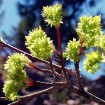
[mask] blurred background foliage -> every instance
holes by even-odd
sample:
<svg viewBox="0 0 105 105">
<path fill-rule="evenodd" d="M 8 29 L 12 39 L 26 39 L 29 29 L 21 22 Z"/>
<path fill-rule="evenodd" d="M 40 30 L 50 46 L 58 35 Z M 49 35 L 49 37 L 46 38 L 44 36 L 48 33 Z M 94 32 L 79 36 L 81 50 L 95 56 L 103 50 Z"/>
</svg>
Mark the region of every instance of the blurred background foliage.
<svg viewBox="0 0 105 105">
<path fill-rule="evenodd" d="M 53 5 L 53 4 L 57 3 L 61 3 L 63 7 L 63 23 L 60 28 L 61 30 L 62 44 L 63 50 L 64 50 L 68 41 L 73 39 L 73 37 L 78 38 L 75 31 L 76 24 L 81 16 L 86 15 L 88 16 L 93 15 L 91 16 L 100 15 L 100 13 L 102 17 L 102 21 L 101 24 L 104 32 L 105 24 L 105 12 L 104 7 L 105 1 L 103 0 L 14 0 L 15 2 L 14 4 L 17 9 L 16 11 L 17 11 L 19 18 L 19 22 L 15 22 L 17 21 L 17 19 L 10 17 L 6 17 L 8 18 L 12 18 L 13 21 L 10 22 L 15 23 L 17 23 L 18 24 L 14 26 L 11 26 L 11 30 L 8 31 L 10 32 L 6 32 L 5 29 L 1 30 L 0 29 L 0 33 L 3 38 L 3 40 L 12 45 L 18 47 L 18 48 L 27 52 L 30 52 L 26 49 L 25 42 L 25 36 L 28 35 L 29 30 L 30 30 L 39 26 L 39 24 L 42 28 L 48 35 L 53 41 L 57 50 L 58 46 L 57 45 L 57 40 L 55 28 L 53 27 L 50 28 L 44 21 L 44 20 L 41 15 L 41 13 L 43 6 Z M 26 105 L 34 105 L 33 102 L 36 105 L 85 105 L 85 103 L 89 103 L 89 105 L 93 105 L 94 104 L 93 102 L 89 102 L 73 94 L 69 94 L 69 92 L 60 90 L 59 92 L 53 94 L 49 94 L 49 96 L 44 95 L 40 97 L 36 98 L 28 103 Z M 104 92 L 105 94 L 105 88 L 104 82 L 105 79 L 104 72 L 103 73 L 102 71 L 103 75 L 99 77 L 96 74 L 95 76 L 96 79 L 92 81 L 89 80 L 92 75 L 90 77 L 86 78 L 87 74 L 83 75 L 84 82 L 85 84 L 85 88 L 98 96 L 103 97 L 101 98 L 105 99 L 105 95 L 104 97 L 102 94 L 97 93 L 97 90 L 101 88 L 102 93 Z M 0 48 L 0 96 L 3 96 L 2 90 L 3 82 L 5 79 L 6 72 L 3 71 L 3 65 L 8 55 L 9 55 L 14 52 L 10 49 L 6 48 L 2 48 L 1 50 Z M 49 78 L 44 74 L 39 72 L 35 72 L 29 73 L 30 72 L 28 69 L 27 71 L 29 74 L 29 76 L 37 80 L 49 80 Z M 3 23 L 4 20 L 5 22 L 6 10 L 1 9 L 4 2 L 10 2 L 5 0 L 0 0 L 0 28 L 2 27 Z M 32 91 L 36 89 L 36 90 L 40 88 L 41 87 L 32 87 L 28 89 L 28 91 Z M 74 63 L 70 62 L 66 62 L 67 66 L 72 67 Z M 101 65 L 102 70 L 104 71 L 104 66 L 105 65 Z M 23 94 L 25 92 L 20 92 L 20 94 Z M 4 7 L 8 9 L 11 7 Z M 45 64 L 38 64 L 42 66 Z M 3 105 L 7 104 L 8 103 L 3 103 Z M 84 74 L 83 71 L 80 73 Z M 12 14 L 12 11 L 9 12 Z M 25 105 L 25 104 L 26 103 L 22 104 L 23 105 Z"/>
</svg>

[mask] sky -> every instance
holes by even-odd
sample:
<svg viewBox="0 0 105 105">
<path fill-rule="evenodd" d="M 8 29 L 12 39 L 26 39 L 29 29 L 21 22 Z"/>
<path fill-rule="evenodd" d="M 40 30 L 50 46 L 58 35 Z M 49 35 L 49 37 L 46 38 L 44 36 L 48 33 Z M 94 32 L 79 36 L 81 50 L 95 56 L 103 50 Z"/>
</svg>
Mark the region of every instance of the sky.
<svg viewBox="0 0 105 105">
<path fill-rule="evenodd" d="M 18 14 L 17 8 L 16 5 L 17 2 L 21 0 L 9 0 L 7 3 L 7 0 L 3 0 L 3 3 L 0 8 L 0 11 L 4 10 L 5 12 L 5 14 L 2 21 L 3 24 L 0 26 L 0 36 L 3 35 L 2 32 L 5 32 L 6 34 L 11 36 L 12 35 L 11 31 L 12 33 L 12 26 L 17 27 L 21 19 Z M 97 11 L 102 11 L 104 14 L 105 10 L 105 0 L 100 0 L 100 3 L 99 1 L 94 9 L 94 7 L 92 8 L 88 8 L 88 4 L 84 4 L 83 7 L 83 13 L 79 16 L 85 15 L 89 16 L 91 15 L 95 15 L 96 11 L 99 10 Z M 105 73 L 102 73 L 104 72 L 100 70 L 93 75 L 91 75 L 84 71 L 82 67 L 83 67 L 83 62 L 80 62 L 81 69 L 81 73 L 86 76 L 86 77 L 91 79 L 93 80 L 100 76 L 100 75 L 105 74 Z M 74 69 L 74 68 L 72 63 L 67 66 Z M 105 17 L 105 13 L 103 16 Z M 90 0 L 86 0 L 88 1 Z"/>
<path fill-rule="evenodd" d="M 99 0 L 98 3 L 97 2 L 95 7 L 88 8 L 88 4 L 84 4 L 83 7 L 83 11 L 82 15 L 95 15 L 98 10 L 98 12 L 102 11 L 104 14 L 105 17 L 105 0 Z M 91 0 L 86 0 L 89 1 Z M 98 0 L 96 0 L 96 1 L 97 1 Z"/>
<path fill-rule="evenodd" d="M 9 0 L 7 3 L 7 0 L 3 0 L 3 4 L 1 6 L 0 11 L 5 11 L 5 13 L 2 20 L 2 26 L 0 26 L 0 35 L 2 35 L 2 32 L 5 32 L 10 35 L 11 33 L 11 26 L 17 26 L 20 20 L 20 17 L 19 17 L 16 5 L 16 2 L 20 0 Z"/>
</svg>

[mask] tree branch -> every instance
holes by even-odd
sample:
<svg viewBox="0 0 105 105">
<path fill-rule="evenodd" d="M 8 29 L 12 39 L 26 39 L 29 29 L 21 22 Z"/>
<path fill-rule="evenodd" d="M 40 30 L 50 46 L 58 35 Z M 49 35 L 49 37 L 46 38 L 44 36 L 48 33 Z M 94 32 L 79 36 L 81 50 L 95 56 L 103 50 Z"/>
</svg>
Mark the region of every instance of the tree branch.
<svg viewBox="0 0 105 105">
<path fill-rule="evenodd" d="M 29 100 L 33 98 L 41 95 L 46 93 L 47 91 L 47 93 L 51 92 L 55 89 L 58 89 L 56 90 L 63 88 L 65 89 L 66 88 L 70 90 L 71 92 L 75 92 L 74 93 L 87 99 L 90 100 L 94 101 L 100 104 L 101 105 L 105 105 L 105 101 L 88 92 L 87 92 L 84 90 L 82 90 L 78 88 L 75 86 L 68 84 L 63 83 L 65 82 L 55 82 L 55 84 L 53 83 L 46 83 L 38 81 L 36 83 L 41 85 L 45 85 L 45 84 L 50 86 L 52 87 L 39 91 L 29 95 L 21 96 L 20 95 L 20 100 L 18 101 L 16 101 L 8 105 L 18 105 L 22 102 L 26 100 Z M 5 100 L 5 97 L 1 97 L 0 100 Z"/>
<path fill-rule="evenodd" d="M 40 59 L 36 57 L 34 57 L 30 54 L 19 49 L 8 44 L 2 41 L 0 41 L 1 46 L 0 44 L 0 46 L 5 47 L 11 48 L 11 49 L 20 53 L 26 54 L 25 55 L 33 60 L 39 61 L 49 65 L 51 64 L 47 61 Z M 65 69 L 67 72 L 68 73 L 70 74 L 68 75 L 73 75 L 71 76 L 76 77 L 75 71 L 74 73 L 71 69 L 65 67 Z M 52 64 L 53 66 L 54 67 L 59 70 L 62 70 L 62 67 L 58 65 L 54 64 Z"/>
</svg>

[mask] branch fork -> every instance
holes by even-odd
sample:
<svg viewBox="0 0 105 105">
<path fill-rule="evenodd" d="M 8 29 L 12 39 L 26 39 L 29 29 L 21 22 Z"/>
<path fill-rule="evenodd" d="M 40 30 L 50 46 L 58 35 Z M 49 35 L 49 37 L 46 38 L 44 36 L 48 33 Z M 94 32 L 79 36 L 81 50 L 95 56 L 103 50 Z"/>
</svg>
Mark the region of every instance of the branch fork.
<svg viewBox="0 0 105 105">
<path fill-rule="evenodd" d="M 11 48 L 11 49 L 16 51 L 20 53 L 22 53 L 29 57 L 29 58 L 33 60 L 42 62 L 46 64 L 51 68 L 49 69 L 43 69 L 37 66 L 32 62 L 29 62 L 28 66 L 34 70 L 38 70 L 42 72 L 52 74 L 54 78 L 54 82 L 49 83 L 49 82 L 33 81 L 29 82 L 29 85 L 32 86 L 36 86 L 36 85 L 40 86 L 44 86 L 46 88 L 44 89 L 39 91 L 28 95 L 20 96 L 20 100 L 13 102 L 7 105 L 18 105 L 23 102 L 23 101 L 32 99 L 33 98 L 41 95 L 44 94 L 55 91 L 61 89 L 65 89 L 65 88 L 76 94 L 81 96 L 87 99 L 90 99 L 102 105 L 105 105 L 105 101 L 95 96 L 90 93 L 85 91 L 83 87 L 83 83 L 81 78 L 80 75 L 79 66 L 79 62 L 75 62 L 75 68 L 76 72 L 74 72 L 70 69 L 65 67 L 64 64 L 64 60 L 62 52 L 61 44 L 60 39 L 60 30 L 58 26 L 56 29 L 57 31 L 58 36 L 57 34 L 58 38 L 59 36 L 58 44 L 60 52 L 60 55 L 57 51 L 56 53 L 59 57 L 61 66 L 57 65 L 53 63 L 52 64 L 52 59 L 49 58 L 49 62 L 38 58 L 37 57 L 33 57 L 32 55 L 21 50 L 8 44 L 3 42 L 4 41 L 0 41 L 0 46 Z M 76 88 L 78 87 L 72 85 L 69 79 L 69 77 L 71 77 L 72 76 L 76 78 L 77 78 L 77 80 L 79 88 Z M 57 69 L 58 69 L 62 71 L 62 73 L 58 73 L 58 72 L 54 70 Z M 6 98 L 4 97 L 0 97 L 1 102 L 2 100 L 6 100 Z M 59 81 L 56 81 L 55 77 L 59 78 Z"/>
</svg>

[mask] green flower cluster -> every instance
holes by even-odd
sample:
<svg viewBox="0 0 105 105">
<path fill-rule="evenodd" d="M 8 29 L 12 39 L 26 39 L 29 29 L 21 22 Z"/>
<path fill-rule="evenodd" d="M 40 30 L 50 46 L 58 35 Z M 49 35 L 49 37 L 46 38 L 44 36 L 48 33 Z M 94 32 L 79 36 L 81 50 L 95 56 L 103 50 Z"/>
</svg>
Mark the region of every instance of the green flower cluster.
<svg viewBox="0 0 105 105">
<path fill-rule="evenodd" d="M 78 40 L 77 42 L 75 38 L 73 38 L 73 41 L 69 41 L 68 45 L 67 43 L 66 51 L 64 53 L 64 57 L 68 58 L 66 59 L 69 60 L 69 59 L 75 61 L 73 62 L 78 62 L 80 59 L 80 57 L 78 53 L 79 53 L 79 51 L 80 45 Z"/>
<path fill-rule="evenodd" d="M 80 19 L 80 23 L 79 21 L 78 25 L 76 29 L 76 33 L 77 31 L 78 36 L 84 40 L 84 46 L 86 46 L 88 48 L 95 46 L 97 39 L 99 39 L 100 35 L 102 35 L 101 26 L 100 27 L 101 16 L 94 16 L 96 17 L 89 16 L 91 17 L 82 16 Z"/>
<path fill-rule="evenodd" d="M 102 59 L 102 55 L 97 51 L 94 51 L 96 52 L 92 52 L 91 54 L 86 54 L 86 60 L 84 62 L 84 69 L 90 73 L 92 74 L 96 72 L 99 68 L 99 63 L 101 63 L 103 58 Z"/>
<path fill-rule="evenodd" d="M 25 72 L 24 67 L 29 61 L 29 60 L 24 54 L 14 53 L 14 54 L 8 57 L 8 59 L 4 65 L 4 69 L 7 70 L 8 74 L 7 80 L 6 80 L 4 84 L 3 91 L 6 97 L 7 98 L 8 98 L 12 101 L 13 101 L 18 98 L 18 93 L 24 86 L 25 88 L 25 84 L 26 84 L 24 80 L 27 78 L 26 71 Z"/>
<path fill-rule="evenodd" d="M 42 15 L 45 19 L 45 23 L 46 22 L 52 26 L 50 27 L 54 26 L 57 27 L 55 26 L 60 26 L 60 23 L 62 23 L 62 5 L 60 4 L 56 4 L 53 6 L 49 6 L 43 7 Z"/>
<path fill-rule="evenodd" d="M 52 55 L 53 55 L 55 48 L 53 44 L 52 40 L 50 40 L 49 36 L 48 38 L 45 32 L 40 28 L 42 27 L 39 27 L 35 29 L 31 31 L 30 31 L 28 36 L 26 36 L 26 44 L 28 47 L 28 48 L 34 57 L 36 57 L 46 60 Z"/>
</svg>

